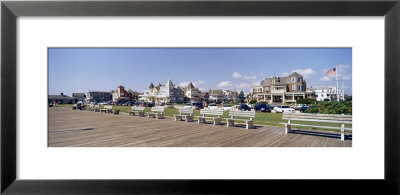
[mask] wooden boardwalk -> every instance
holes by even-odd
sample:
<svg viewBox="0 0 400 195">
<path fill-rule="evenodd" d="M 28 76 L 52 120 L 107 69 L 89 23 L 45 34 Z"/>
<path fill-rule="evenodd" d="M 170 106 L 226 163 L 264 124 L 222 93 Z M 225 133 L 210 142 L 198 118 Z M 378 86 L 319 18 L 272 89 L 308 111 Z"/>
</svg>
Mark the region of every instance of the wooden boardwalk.
<svg viewBox="0 0 400 195">
<path fill-rule="evenodd" d="M 265 126 L 259 126 L 255 129 L 251 129 L 247 130 L 243 127 L 225 127 L 227 125 L 197 124 L 197 121 L 187 123 L 183 121 L 176 122 L 169 118 L 163 119 L 156 119 L 144 117 L 130 116 L 126 113 L 115 115 L 85 111 L 80 111 L 64 108 L 59 108 L 49 107 L 49 122 L 48 147 L 351 147 L 353 141 L 349 140 L 342 141 L 337 138 L 299 134 L 294 133 L 285 135 L 283 127 Z"/>
</svg>

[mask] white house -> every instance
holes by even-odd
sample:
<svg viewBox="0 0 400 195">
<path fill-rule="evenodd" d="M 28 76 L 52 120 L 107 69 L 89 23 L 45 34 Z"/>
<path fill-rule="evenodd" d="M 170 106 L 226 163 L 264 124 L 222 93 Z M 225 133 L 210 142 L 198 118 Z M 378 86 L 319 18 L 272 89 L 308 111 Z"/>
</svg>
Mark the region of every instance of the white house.
<svg viewBox="0 0 400 195">
<path fill-rule="evenodd" d="M 170 102 L 177 103 L 183 103 L 184 99 L 184 91 L 181 87 L 177 86 L 174 85 L 170 79 L 169 79 L 165 85 L 158 84 L 160 85 L 154 87 L 153 83 L 150 84 L 149 89 L 144 92 L 144 94 L 139 96 L 141 100 L 150 101 L 157 103 L 166 103 Z"/>
<path fill-rule="evenodd" d="M 337 87 L 335 86 L 327 86 L 323 87 L 313 87 L 313 90 L 317 101 L 326 101 L 337 100 Z M 343 93 L 339 88 L 338 95 L 339 93 L 339 98 L 342 99 L 343 95 Z"/>
</svg>

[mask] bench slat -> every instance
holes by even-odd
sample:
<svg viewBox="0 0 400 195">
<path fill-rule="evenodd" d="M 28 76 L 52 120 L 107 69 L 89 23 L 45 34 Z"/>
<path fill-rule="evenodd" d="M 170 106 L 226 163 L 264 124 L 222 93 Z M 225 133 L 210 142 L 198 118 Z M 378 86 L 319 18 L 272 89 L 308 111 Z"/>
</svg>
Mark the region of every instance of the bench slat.
<svg viewBox="0 0 400 195">
<path fill-rule="evenodd" d="M 255 111 L 229 111 L 229 116 L 245 117 L 254 118 L 255 116 Z"/>
<path fill-rule="evenodd" d="M 290 125 L 295 126 L 299 126 L 314 127 L 319 128 L 334 129 L 338 129 L 338 130 L 342 129 L 341 127 L 337 127 L 321 126 L 310 125 L 300 124 L 290 123 Z M 352 128 L 345 127 L 344 129 L 347 130 L 352 130 Z M 289 124 L 287 123 L 279 123 L 282 124 Z"/>
<path fill-rule="evenodd" d="M 352 124 L 352 121 L 348 121 L 332 120 L 325 120 L 311 119 L 295 118 L 281 118 L 284 120 L 300 121 L 318 122 L 333 123 L 339 123 L 348 124 Z"/>
<path fill-rule="evenodd" d="M 223 110 L 212 110 L 202 109 L 201 111 L 200 109 L 200 114 L 203 115 L 211 115 L 222 116 L 223 114 Z"/>
</svg>

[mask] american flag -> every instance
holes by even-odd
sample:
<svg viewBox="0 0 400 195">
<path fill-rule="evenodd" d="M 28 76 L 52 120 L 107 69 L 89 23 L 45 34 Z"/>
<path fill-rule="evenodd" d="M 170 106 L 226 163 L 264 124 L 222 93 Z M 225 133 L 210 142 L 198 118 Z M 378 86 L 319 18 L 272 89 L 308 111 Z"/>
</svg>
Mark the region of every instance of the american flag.
<svg viewBox="0 0 400 195">
<path fill-rule="evenodd" d="M 336 68 L 332 68 L 334 69 L 329 70 L 327 73 L 328 76 L 332 76 L 332 75 L 336 74 Z"/>
</svg>

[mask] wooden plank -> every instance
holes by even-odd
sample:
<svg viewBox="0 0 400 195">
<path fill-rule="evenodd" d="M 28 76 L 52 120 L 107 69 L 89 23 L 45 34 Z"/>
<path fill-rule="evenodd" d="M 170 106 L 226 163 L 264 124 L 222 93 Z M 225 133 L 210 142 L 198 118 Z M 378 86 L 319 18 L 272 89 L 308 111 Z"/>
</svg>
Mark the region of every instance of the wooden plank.
<svg viewBox="0 0 400 195">
<path fill-rule="evenodd" d="M 352 147 L 352 140 L 339 141 L 340 139 L 326 137 L 292 134 L 284 135 L 283 127 L 269 126 L 258 126 L 254 129 L 250 130 L 245 130 L 240 127 L 234 127 L 228 128 L 224 125 L 197 124 L 197 122 L 178 123 L 169 118 L 162 120 L 155 120 L 143 117 L 129 117 L 127 113 L 120 113 L 120 115 L 107 115 L 94 112 L 77 112 L 70 109 L 55 107 L 49 107 L 49 119 L 48 146 L 51 147 L 156 147 Z"/>
</svg>

